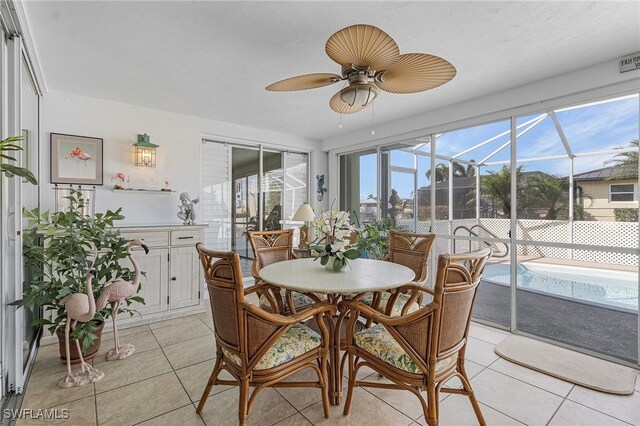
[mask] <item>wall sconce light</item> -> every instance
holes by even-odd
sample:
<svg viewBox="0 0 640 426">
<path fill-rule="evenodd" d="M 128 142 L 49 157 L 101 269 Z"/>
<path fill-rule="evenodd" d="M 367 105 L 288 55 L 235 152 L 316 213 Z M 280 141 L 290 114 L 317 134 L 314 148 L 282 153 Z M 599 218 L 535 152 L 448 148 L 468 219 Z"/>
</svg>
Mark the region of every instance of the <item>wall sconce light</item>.
<svg viewBox="0 0 640 426">
<path fill-rule="evenodd" d="M 156 148 L 160 147 L 150 142 L 150 137 L 146 133 L 142 135 L 138 133 L 138 142 L 132 145 L 135 147 L 135 166 L 156 167 Z"/>
</svg>

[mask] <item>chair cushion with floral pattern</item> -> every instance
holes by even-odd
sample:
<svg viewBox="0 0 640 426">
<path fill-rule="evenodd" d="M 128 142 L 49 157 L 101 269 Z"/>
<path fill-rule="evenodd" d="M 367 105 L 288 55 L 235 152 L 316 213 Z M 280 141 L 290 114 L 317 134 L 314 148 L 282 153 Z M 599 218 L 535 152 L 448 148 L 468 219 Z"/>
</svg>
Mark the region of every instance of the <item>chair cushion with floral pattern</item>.
<svg viewBox="0 0 640 426">
<path fill-rule="evenodd" d="M 289 328 L 263 356 L 255 367 L 256 371 L 275 367 L 281 365 L 318 347 L 321 345 L 321 338 L 319 334 L 310 328 L 298 323 L 296 323 Z M 239 356 L 230 351 L 225 348 L 222 348 L 225 358 L 235 364 L 240 366 L 242 362 Z"/>
<path fill-rule="evenodd" d="M 400 316 L 404 307 L 410 299 L 410 294 L 400 294 L 396 300 L 392 308 L 390 316 Z M 392 294 L 386 291 L 382 293 L 381 300 L 377 309 L 379 312 L 384 314 L 387 306 L 388 301 Z M 362 297 L 361 301 L 371 307 L 373 303 L 374 293 L 368 293 Z M 420 307 L 419 303 L 414 302 L 409 308 L 406 313 L 408 314 L 417 311 Z"/>
<path fill-rule="evenodd" d="M 382 324 L 379 324 L 354 334 L 354 344 L 384 362 L 404 371 L 411 373 L 420 374 L 424 373 L 413 361 L 400 345 L 385 328 Z M 457 362 L 457 352 L 450 356 L 441 360 L 436 363 L 436 372 L 444 370 L 450 367 Z"/>
<path fill-rule="evenodd" d="M 293 291 L 291 293 L 294 305 L 296 310 L 298 311 L 307 306 L 311 305 L 316 302 L 309 297 L 304 294 Z M 264 310 L 270 312 L 272 311 L 271 305 L 269 301 L 265 295 L 261 294 L 259 298 L 259 307 Z M 288 305 L 286 301 L 286 289 L 281 289 L 280 293 L 284 306 L 285 314 L 290 312 Z M 318 294 L 317 296 L 322 300 L 326 300 L 326 295 Z"/>
</svg>

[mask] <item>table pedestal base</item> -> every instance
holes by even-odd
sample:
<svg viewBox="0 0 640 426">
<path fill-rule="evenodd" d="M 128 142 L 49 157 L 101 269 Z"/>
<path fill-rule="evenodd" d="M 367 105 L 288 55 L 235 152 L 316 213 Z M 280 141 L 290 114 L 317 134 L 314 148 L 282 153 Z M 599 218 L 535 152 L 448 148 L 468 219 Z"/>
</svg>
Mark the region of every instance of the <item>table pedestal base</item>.
<svg viewBox="0 0 640 426">
<path fill-rule="evenodd" d="M 329 400 L 331 405 L 340 405 L 342 400 L 342 379 L 341 356 L 341 348 L 346 346 L 346 327 L 348 320 L 348 316 L 341 319 L 338 314 L 332 317 L 333 324 L 326 324 L 329 331 L 329 370 L 328 374 L 329 384 Z M 304 324 L 314 330 L 319 331 L 315 319 L 311 319 Z M 360 322 L 356 322 L 356 331 L 362 330 L 365 326 Z"/>
</svg>

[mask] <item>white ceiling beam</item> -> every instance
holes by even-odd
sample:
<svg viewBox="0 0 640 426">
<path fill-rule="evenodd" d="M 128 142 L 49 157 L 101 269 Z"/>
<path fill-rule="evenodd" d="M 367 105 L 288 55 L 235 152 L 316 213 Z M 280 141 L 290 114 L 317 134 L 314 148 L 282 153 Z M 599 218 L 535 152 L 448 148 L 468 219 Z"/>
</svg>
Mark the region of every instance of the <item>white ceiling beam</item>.
<svg viewBox="0 0 640 426">
<path fill-rule="evenodd" d="M 554 111 L 550 111 L 549 115 L 553 121 L 556 129 L 565 149 L 567 154 L 569 158 L 573 158 L 573 154 L 570 146 L 567 140 L 561 125 L 559 122 L 557 117 Z"/>
<path fill-rule="evenodd" d="M 546 113 L 541 115 L 531 124 L 521 132 L 516 135 L 516 141 L 521 136 L 525 134 L 534 127 L 546 118 L 547 114 Z M 489 159 L 498 153 L 503 149 L 507 147 L 511 143 L 511 139 L 491 153 L 486 157 L 479 162 L 480 165 L 483 165 Z"/>
<path fill-rule="evenodd" d="M 493 137 L 478 144 L 459 153 L 451 157 L 453 159 L 457 158 L 465 154 L 483 146 L 511 132 L 507 130 Z M 542 114 L 516 127 L 519 128 L 527 125 L 541 118 L 547 114 Z"/>
</svg>

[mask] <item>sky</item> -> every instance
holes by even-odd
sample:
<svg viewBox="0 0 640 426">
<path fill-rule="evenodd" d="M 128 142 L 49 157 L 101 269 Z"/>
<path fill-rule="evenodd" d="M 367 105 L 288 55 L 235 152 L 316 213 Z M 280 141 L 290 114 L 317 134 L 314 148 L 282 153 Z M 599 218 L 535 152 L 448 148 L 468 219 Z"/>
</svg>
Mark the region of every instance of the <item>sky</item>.
<svg viewBox="0 0 640 426">
<path fill-rule="evenodd" d="M 628 146 L 631 141 L 639 138 L 639 102 L 637 94 L 600 103 L 587 104 L 576 108 L 556 110 L 556 115 L 571 150 L 575 154 L 604 151 Z M 441 134 L 436 140 L 436 153 L 448 156 L 454 155 L 503 133 L 507 133 L 483 146 L 461 156 L 460 159 L 480 161 L 491 155 L 509 140 L 509 119 Z M 517 138 L 516 151 L 518 161 L 525 159 L 545 156 L 566 155 L 566 151 L 552 119 L 548 116 L 534 126 L 525 123 L 540 117 L 540 113 L 516 118 L 517 134 L 523 133 Z M 360 156 L 360 197 L 363 201 L 370 194 L 376 194 L 376 153 Z M 569 158 L 553 160 L 522 162 L 525 171 L 539 171 L 558 176 L 567 176 L 569 172 Z M 603 167 L 605 162 L 613 157 L 613 154 L 574 158 L 574 173 L 577 174 Z M 404 173 L 392 173 L 392 188 L 396 189 L 401 197 L 406 198 L 410 197 L 413 190 L 413 175 Z M 391 165 L 413 168 L 414 164 L 413 154 L 401 151 L 391 151 Z M 418 156 L 418 189 L 430 183 L 425 175 L 431 164 L 429 157 Z M 508 145 L 492 156 L 487 162 L 509 160 L 510 150 Z M 500 169 L 502 165 L 495 165 L 480 168 L 482 174 Z M 429 154 L 431 148 L 428 144 L 419 149 Z"/>
</svg>

